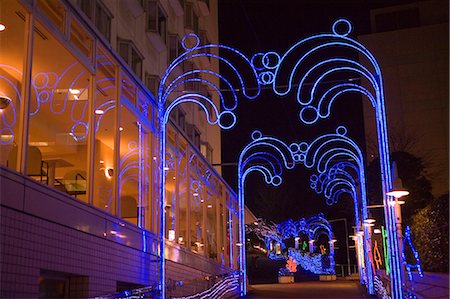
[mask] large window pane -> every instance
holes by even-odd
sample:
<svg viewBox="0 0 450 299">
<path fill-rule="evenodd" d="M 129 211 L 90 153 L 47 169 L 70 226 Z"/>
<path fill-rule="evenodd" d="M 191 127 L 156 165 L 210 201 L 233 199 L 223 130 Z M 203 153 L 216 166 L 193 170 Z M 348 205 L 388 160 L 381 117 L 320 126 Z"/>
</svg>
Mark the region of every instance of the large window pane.
<svg viewBox="0 0 450 299">
<path fill-rule="evenodd" d="M 221 243 L 219 244 L 220 252 L 219 260 L 222 264 L 226 265 L 226 260 L 225 249 L 226 251 L 225 245 L 226 243 L 224 239 L 225 235 L 226 222 L 225 221 L 225 214 L 224 208 L 222 203 L 220 203 L 219 208 L 219 228 L 217 240 Z"/>
<path fill-rule="evenodd" d="M 30 112 L 29 141 L 27 161 L 27 175 L 33 178 L 87 202 L 86 193 L 86 184 L 87 148 L 89 117 L 89 91 L 91 75 L 41 24 L 37 23 L 34 38 L 32 81 L 32 92 L 30 100 Z"/>
<path fill-rule="evenodd" d="M 142 154 L 142 141 L 140 132 L 142 132 L 142 125 L 137 121 L 135 116 L 123 105 L 121 105 L 120 116 L 120 124 L 119 128 L 120 138 L 120 144 L 119 181 L 120 217 L 134 224 L 138 225 L 138 206 L 140 209 L 140 194 L 140 182 L 142 174 L 141 172 Z"/>
<path fill-rule="evenodd" d="M 187 225 L 189 193 L 189 184 L 187 172 L 187 145 L 184 141 L 180 141 L 178 148 L 179 156 L 179 163 L 177 173 L 179 184 L 179 197 L 178 201 L 179 207 L 179 224 L 178 243 L 183 246 L 186 246 L 187 236 Z"/>
<path fill-rule="evenodd" d="M 0 2 L 1 21 L 7 28 L 0 33 L 0 96 L 2 96 L 0 110 L 0 164 L 13 169 L 17 169 L 18 156 L 18 146 L 20 145 L 19 124 L 21 121 L 20 110 L 23 103 L 22 89 L 23 83 L 23 63 L 25 56 L 25 23 L 24 21 L 26 13 L 24 9 L 15 1 L 9 1 L 8 4 Z"/>
<path fill-rule="evenodd" d="M 173 144 L 168 137 L 168 144 L 166 150 L 166 164 L 165 173 L 166 177 L 165 184 L 165 222 L 165 237 L 170 241 L 175 241 L 176 207 L 176 185 L 177 181 L 176 174 L 176 156 L 173 150 Z"/>
<path fill-rule="evenodd" d="M 114 128 L 116 127 L 115 116 L 117 97 L 116 74 L 116 67 L 106 53 L 104 49 L 98 47 L 97 66 L 97 72 L 95 80 L 95 84 L 96 88 L 95 92 L 94 113 L 95 120 L 94 124 L 95 132 L 94 155 L 94 184 L 93 201 L 94 205 L 115 215 L 116 204 L 113 193 L 114 183 Z"/>
<path fill-rule="evenodd" d="M 195 176 L 191 176 L 191 184 L 190 188 L 192 196 L 192 199 L 190 203 L 190 227 L 191 249 L 192 251 L 202 254 L 204 254 L 203 229 L 203 214 L 204 196 L 205 196 L 202 184 Z"/>
<path fill-rule="evenodd" d="M 216 214 L 217 204 L 216 197 L 212 195 L 212 194 L 208 189 L 207 193 L 206 208 L 207 206 L 206 213 L 206 226 L 207 248 L 207 256 L 212 259 L 217 259 L 217 245 L 216 224 L 217 226 L 216 219 L 217 221 Z"/>
</svg>

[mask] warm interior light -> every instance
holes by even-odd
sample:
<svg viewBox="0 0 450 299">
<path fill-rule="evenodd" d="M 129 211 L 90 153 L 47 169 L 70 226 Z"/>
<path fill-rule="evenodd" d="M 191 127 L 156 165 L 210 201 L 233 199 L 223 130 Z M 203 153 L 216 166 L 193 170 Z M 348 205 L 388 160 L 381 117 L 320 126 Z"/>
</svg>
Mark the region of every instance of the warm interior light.
<svg viewBox="0 0 450 299">
<path fill-rule="evenodd" d="M 381 234 L 381 230 L 379 229 L 374 229 L 374 234 Z"/>
<path fill-rule="evenodd" d="M 154 155 L 153 160 L 155 160 L 156 162 L 157 158 L 156 155 L 155 157 Z"/>
<path fill-rule="evenodd" d="M 95 112 L 95 114 L 100 115 L 104 114 L 104 110 L 100 109 L 96 109 Z"/>
<path fill-rule="evenodd" d="M 364 222 L 370 224 L 370 223 L 374 223 L 377 221 L 373 218 L 368 218 L 364 220 Z"/>
<path fill-rule="evenodd" d="M 401 205 L 406 203 L 405 202 L 404 200 L 397 200 L 397 202 L 396 200 L 397 204 Z"/>
<path fill-rule="evenodd" d="M 209 205 L 208 203 L 207 208 L 212 208 L 213 207 L 210 203 Z"/>
<path fill-rule="evenodd" d="M 9 134 L 4 134 L 0 135 L 0 141 L 4 142 L 7 143 L 5 142 L 9 142 L 13 139 L 13 135 Z M 31 141 L 30 144 L 31 146 Z"/>
<path fill-rule="evenodd" d="M 113 168 L 109 167 L 108 167 L 106 168 L 105 169 L 105 175 L 107 179 L 111 179 L 113 176 L 114 172 Z"/>
<path fill-rule="evenodd" d="M 238 247 L 242 246 L 242 243 L 236 243 L 236 246 L 240 246 Z"/>
<path fill-rule="evenodd" d="M 2 96 L 4 95 L 0 96 L 0 111 L 1 111 L 8 107 L 12 101 L 11 99 L 6 96 Z"/>
<path fill-rule="evenodd" d="M 199 195 L 198 193 L 193 193 L 194 198 L 195 197 Z"/>
<path fill-rule="evenodd" d="M 410 194 L 409 191 L 405 190 L 392 190 L 386 193 L 386 194 L 390 196 L 392 196 L 396 198 L 398 198 L 409 195 Z"/>
<path fill-rule="evenodd" d="M 175 239 L 175 230 L 169 230 L 168 233 L 168 237 L 169 241 L 174 241 Z"/>
<path fill-rule="evenodd" d="M 123 131 L 124 130 L 123 127 L 119 127 L 119 131 Z"/>
<path fill-rule="evenodd" d="M 70 94 L 75 95 L 76 95 L 80 94 L 80 90 L 76 89 L 69 89 Z"/>
<path fill-rule="evenodd" d="M 100 160 L 99 163 L 102 164 L 105 162 L 102 160 Z"/>
<path fill-rule="evenodd" d="M 0 23 L 0 32 L 4 31 L 6 28 L 6 26 L 2 23 Z"/>
</svg>

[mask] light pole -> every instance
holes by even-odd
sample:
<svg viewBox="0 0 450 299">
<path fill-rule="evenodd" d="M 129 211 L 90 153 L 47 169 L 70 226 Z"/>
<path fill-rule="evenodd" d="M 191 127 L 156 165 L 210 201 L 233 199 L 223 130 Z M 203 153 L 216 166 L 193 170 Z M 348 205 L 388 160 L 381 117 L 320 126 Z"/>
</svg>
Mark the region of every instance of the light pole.
<svg viewBox="0 0 450 299">
<path fill-rule="evenodd" d="M 340 221 L 344 221 L 345 227 L 345 236 L 347 252 L 346 253 L 348 272 L 349 277 L 351 274 L 350 258 L 349 249 L 349 241 L 348 243 L 349 236 L 348 232 L 347 219 L 345 218 L 337 218 L 339 219 L 335 219 L 329 220 L 330 223 Z M 334 247 L 334 244 L 333 245 Z"/>
<path fill-rule="evenodd" d="M 409 191 L 404 188 L 401 180 L 398 175 L 397 167 L 395 162 L 393 162 L 392 165 L 393 182 L 393 186 L 391 190 L 385 194 L 389 195 L 395 198 L 389 202 L 389 206 L 390 205 L 394 207 L 394 217 L 395 221 L 396 233 L 398 240 L 398 247 L 397 249 L 399 253 L 403 253 L 403 241 L 402 226 L 401 205 L 405 203 L 405 201 L 399 200 L 402 197 L 409 195 Z M 405 282 L 406 282 L 405 278 L 404 267 L 402 267 L 400 273 L 402 277 L 403 287 L 405 287 Z"/>
</svg>

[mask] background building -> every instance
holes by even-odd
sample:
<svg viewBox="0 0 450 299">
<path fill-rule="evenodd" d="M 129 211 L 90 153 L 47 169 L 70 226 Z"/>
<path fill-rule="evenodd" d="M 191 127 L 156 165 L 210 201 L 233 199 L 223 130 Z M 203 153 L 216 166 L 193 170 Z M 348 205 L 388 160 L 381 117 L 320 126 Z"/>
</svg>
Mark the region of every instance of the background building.
<svg viewBox="0 0 450 299">
<path fill-rule="evenodd" d="M 159 278 L 157 253 L 159 224 L 159 171 L 157 89 L 162 74 L 170 62 L 182 52 L 181 38 L 187 33 L 198 33 L 202 43 L 217 42 L 217 1 L 139 0 L 77 0 L 25 1 L 6 0 L 0 2 L 0 23 L 6 27 L 0 33 L 0 94 L 2 101 L 0 116 L 1 241 L 1 297 L 90 297 L 143 286 L 156 286 Z M 210 163 L 220 163 L 220 132 L 218 127 L 208 126 L 197 107 L 187 104 L 172 113 L 167 136 L 166 223 L 166 252 L 169 295 L 191 294 L 207 287 L 212 282 L 209 278 L 237 269 L 237 238 L 238 224 L 236 196 Z M 218 71 L 215 60 L 199 59 L 184 63 L 181 72 L 202 67 Z M 209 95 L 208 89 L 198 80 L 194 80 L 181 91 L 197 90 Z M 210 95 L 219 107 L 219 99 Z"/>
<path fill-rule="evenodd" d="M 432 192 L 435 197 L 448 193 L 449 181 L 448 172 L 449 158 L 449 91 L 448 86 L 449 46 L 448 1 L 413 1 L 409 4 L 379 8 L 371 11 L 371 33 L 357 38 L 372 52 L 379 62 L 384 78 L 386 105 L 391 151 L 405 151 L 423 159 L 428 171 L 427 175 L 430 179 L 432 184 Z M 372 160 L 377 154 L 375 119 L 369 101 L 364 101 L 364 115 L 368 161 Z"/>
</svg>

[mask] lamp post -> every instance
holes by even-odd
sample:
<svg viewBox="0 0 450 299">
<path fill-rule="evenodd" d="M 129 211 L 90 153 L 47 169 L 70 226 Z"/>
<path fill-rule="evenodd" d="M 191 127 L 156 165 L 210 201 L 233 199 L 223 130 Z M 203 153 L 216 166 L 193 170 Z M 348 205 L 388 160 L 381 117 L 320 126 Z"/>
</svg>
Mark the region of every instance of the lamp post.
<svg viewBox="0 0 450 299">
<path fill-rule="evenodd" d="M 330 223 L 340 221 L 344 221 L 345 225 L 345 235 L 347 252 L 346 253 L 348 272 L 349 277 L 351 274 L 350 258 L 349 251 L 349 241 L 348 243 L 349 236 L 348 232 L 347 219 L 345 218 L 341 218 L 337 219 L 329 220 Z M 335 245 L 333 244 L 332 244 L 333 246 Z"/>
<path fill-rule="evenodd" d="M 393 186 L 390 191 L 385 194 L 393 197 L 394 199 L 389 202 L 389 206 L 390 205 L 394 207 L 394 217 L 395 221 L 396 233 L 398 240 L 398 247 L 397 249 L 399 253 L 403 252 L 403 241 L 402 226 L 401 205 L 405 203 L 405 201 L 400 200 L 400 198 L 409 195 L 409 191 L 404 188 L 401 180 L 398 175 L 397 167 L 395 162 L 393 162 L 392 165 L 393 182 Z M 405 283 L 404 268 L 402 266 L 401 271 L 402 281 L 404 285 Z"/>
</svg>

